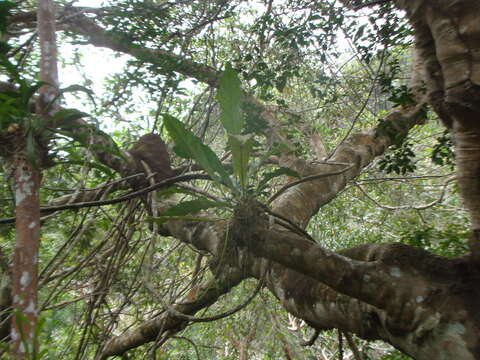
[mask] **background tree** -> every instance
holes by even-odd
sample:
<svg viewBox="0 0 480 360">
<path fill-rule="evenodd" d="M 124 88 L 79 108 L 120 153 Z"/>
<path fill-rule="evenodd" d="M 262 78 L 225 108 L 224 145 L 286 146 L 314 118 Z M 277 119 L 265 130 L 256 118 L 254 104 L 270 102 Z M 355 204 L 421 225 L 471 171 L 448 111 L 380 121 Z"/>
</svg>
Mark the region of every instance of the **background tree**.
<svg viewBox="0 0 480 360">
<path fill-rule="evenodd" d="M 29 131 L 27 120 L 36 89 L 30 85 L 37 78 L 36 3 L 1 3 L 3 81 L 1 85 L 0 152 L 4 161 L 2 192 L 2 277 L 3 338 L 8 342 L 11 295 L 9 258 L 14 250 L 10 166 L 12 144 L 33 134 L 35 143 L 43 144 L 53 162 L 42 163 L 40 277 L 39 308 L 44 315 L 40 341 L 50 358 L 101 359 L 127 354 L 130 358 L 161 357 L 248 358 L 249 354 L 266 358 L 331 358 L 337 352 L 352 358 L 391 356 L 386 348 L 359 340 L 382 340 L 416 359 L 447 358 L 475 359 L 479 357 L 478 280 L 478 128 L 475 121 L 478 109 L 478 9 L 474 1 L 345 1 L 340 3 L 320 1 L 147 1 L 126 0 L 92 8 L 56 1 L 56 18 L 60 50 L 65 69 L 77 68 L 77 84 L 62 84 L 63 108 L 33 133 Z M 108 75 L 102 89 L 83 66 L 93 48 L 105 48 L 104 57 L 122 56 L 124 70 Z M 457 182 L 473 225 L 456 197 L 451 136 L 456 145 Z M 308 326 L 321 333 L 321 339 L 308 348 L 298 345 L 307 339 Z M 143 146 L 141 135 L 153 133 L 158 146 Z M 336 328 L 348 349 L 339 348 L 331 330 Z M 439 118 L 451 131 L 451 135 L 435 120 Z M 165 157 L 165 140 L 171 159 Z"/>
</svg>

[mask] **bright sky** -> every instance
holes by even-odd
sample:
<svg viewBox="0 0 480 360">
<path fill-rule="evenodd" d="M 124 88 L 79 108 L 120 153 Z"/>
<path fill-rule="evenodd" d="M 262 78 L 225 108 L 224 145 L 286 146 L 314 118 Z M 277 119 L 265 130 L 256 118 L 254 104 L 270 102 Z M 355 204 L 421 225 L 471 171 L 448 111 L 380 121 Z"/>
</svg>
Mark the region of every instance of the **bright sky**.
<svg viewBox="0 0 480 360">
<path fill-rule="evenodd" d="M 93 82 L 88 87 L 93 91 L 96 97 L 102 97 L 104 89 L 102 80 L 110 75 L 121 71 L 126 61 L 127 56 L 115 57 L 113 51 L 88 45 L 83 45 L 79 48 L 83 56 L 78 67 L 74 65 L 68 65 L 64 67 L 60 66 L 59 75 L 61 86 L 64 87 L 74 84 L 82 84 L 84 80 L 81 72 L 83 72 L 86 78 Z M 72 45 L 65 43 L 59 44 L 62 47 L 58 50 L 67 63 L 74 63 L 74 49 L 79 45 Z M 79 0 L 73 5 L 80 6 L 97 7 L 101 6 L 102 0 Z M 67 94 L 68 107 L 78 107 L 79 103 L 74 97 Z"/>
</svg>

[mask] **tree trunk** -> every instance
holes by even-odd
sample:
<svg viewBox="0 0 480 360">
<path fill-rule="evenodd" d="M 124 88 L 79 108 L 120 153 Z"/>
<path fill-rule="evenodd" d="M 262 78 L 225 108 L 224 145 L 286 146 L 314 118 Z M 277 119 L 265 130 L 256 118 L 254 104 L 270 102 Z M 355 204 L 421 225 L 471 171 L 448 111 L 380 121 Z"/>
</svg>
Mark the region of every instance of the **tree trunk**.
<svg viewBox="0 0 480 360">
<path fill-rule="evenodd" d="M 429 101 L 446 126 L 453 131 L 457 161 L 457 176 L 460 193 L 471 217 L 473 234 L 470 243 L 470 247 L 473 261 L 480 267 L 480 108 L 480 28 L 478 24 L 480 17 L 480 8 L 477 0 L 396 0 L 397 5 L 406 11 L 409 19 L 415 30 L 416 50 L 417 56 L 424 67 L 423 72 L 428 91 Z"/>
<path fill-rule="evenodd" d="M 11 339 L 12 353 L 14 359 L 30 359 L 38 350 L 38 344 L 35 338 L 38 316 L 37 302 L 38 282 L 38 255 L 40 244 L 40 205 L 39 192 L 41 176 L 41 168 L 45 150 L 35 145 L 41 140 L 35 137 L 40 134 L 33 134 L 33 148 L 27 149 L 26 145 L 16 154 L 15 169 L 16 211 L 16 245 L 13 258 L 12 287 L 14 316 L 12 318 Z M 40 80 L 49 83 L 40 89 L 40 93 L 37 104 L 37 113 L 47 120 L 54 110 L 52 103 L 57 93 L 58 77 L 56 51 L 55 18 L 53 1 L 49 0 L 39 0 L 37 18 L 39 39 L 41 52 L 40 69 Z M 35 164 L 30 163 L 33 157 L 37 160 Z"/>
<path fill-rule="evenodd" d="M 37 288 L 38 256 L 40 229 L 40 215 L 39 198 L 40 172 L 32 167 L 25 158 L 21 157 L 16 161 L 15 179 L 16 197 L 16 245 L 13 258 L 12 288 L 14 315 L 12 319 L 13 323 L 11 329 L 12 351 L 13 359 L 27 359 L 27 348 L 29 353 L 36 350 L 34 335 L 37 322 Z"/>
</svg>

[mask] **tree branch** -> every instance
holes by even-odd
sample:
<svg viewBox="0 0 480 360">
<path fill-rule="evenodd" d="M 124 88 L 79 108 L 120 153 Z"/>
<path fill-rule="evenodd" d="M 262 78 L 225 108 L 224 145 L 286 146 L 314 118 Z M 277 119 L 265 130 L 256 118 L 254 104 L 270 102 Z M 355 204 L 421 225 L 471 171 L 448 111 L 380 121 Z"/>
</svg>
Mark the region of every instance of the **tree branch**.
<svg viewBox="0 0 480 360">
<path fill-rule="evenodd" d="M 122 202 L 136 198 L 156 190 L 174 185 L 175 183 L 200 179 L 209 180 L 210 176 L 202 174 L 187 174 L 170 178 L 150 186 L 118 198 L 98 201 L 81 202 L 77 203 L 56 206 L 44 207 L 40 209 L 41 213 L 57 212 L 63 210 L 76 209 L 116 204 Z M 15 217 L 0 219 L 0 224 L 6 224 L 15 222 Z"/>
<path fill-rule="evenodd" d="M 123 334 L 113 338 L 103 349 L 99 358 L 103 360 L 111 356 L 122 355 L 127 351 L 149 342 L 159 339 L 165 341 L 164 337 L 171 337 L 185 327 L 188 321 L 175 316 L 171 316 L 168 311 L 144 323 L 137 328 L 128 331 Z M 192 315 L 216 302 L 220 297 L 228 292 L 234 287 L 238 285 L 244 278 L 244 274 L 240 271 L 233 269 L 228 270 L 223 273 L 221 278 L 213 280 L 205 285 L 193 288 L 186 297 L 183 302 L 174 306 L 175 310 L 180 313 Z"/>
</svg>

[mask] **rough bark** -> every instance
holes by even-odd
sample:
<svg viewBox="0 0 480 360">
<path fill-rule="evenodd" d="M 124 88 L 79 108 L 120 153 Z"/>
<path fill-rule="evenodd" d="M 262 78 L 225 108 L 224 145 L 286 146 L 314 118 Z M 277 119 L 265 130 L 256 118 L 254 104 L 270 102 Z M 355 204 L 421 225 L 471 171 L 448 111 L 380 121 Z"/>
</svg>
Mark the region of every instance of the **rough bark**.
<svg viewBox="0 0 480 360">
<path fill-rule="evenodd" d="M 13 257 L 12 276 L 12 285 L 13 309 L 23 316 L 18 316 L 14 313 L 12 318 L 11 339 L 12 353 L 15 359 L 27 359 L 25 344 L 27 344 L 30 352 L 37 347 L 34 337 L 37 321 L 38 254 L 40 237 L 40 221 L 39 200 L 40 172 L 36 169 L 23 157 L 19 157 L 15 163 L 16 211 L 16 244 Z"/>
<path fill-rule="evenodd" d="M 264 216 L 255 213 L 250 220 L 243 219 L 240 225 L 233 224 L 228 233 L 231 237 L 225 248 L 225 226 L 176 221 L 168 224 L 169 232 L 179 239 L 209 253 L 230 268 L 242 269 L 239 273 L 265 280 L 267 288 L 279 299 L 287 311 L 305 320 L 312 326 L 321 330 L 335 328 L 354 333 L 364 339 L 386 341 L 417 359 L 450 359 L 460 355 L 462 359 L 477 359 L 480 353 L 478 334 L 480 330 L 480 320 L 476 307 L 480 297 L 480 291 L 476 284 L 480 278 L 465 259 L 448 260 L 402 244 L 370 244 L 334 253 L 296 235 L 270 228 L 267 219 L 258 221 Z M 126 333 L 119 338 L 123 344 L 140 345 L 137 338 Z M 141 331 L 141 327 L 131 332 L 137 334 Z"/>
<path fill-rule="evenodd" d="M 344 189 L 348 181 L 356 177 L 364 167 L 371 163 L 375 158 L 383 154 L 386 149 L 392 144 L 396 136 L 406 136 L 412 127 L 424 121 L 424 113 L 423 104 L 420 104 L 410 111 L 395 111 L 388 115 L 380 125 L 368 132 L 359 134 L 354 134 L 337 148 L 329 164 L 307 161 L 292 156 L 284 157 L 281 162 L 282 165 L 293 169 L 303 176 L 319 174 L 326 174 L 350 167 L 347 171 L 342 174 L 303 183 L 291 188 L 276 200 L 272 205 L 274 211 L 289 218 L 297 224 L 303 227 L 307 225 L 312 216 L 318 213 L 320 207 L 326 204 L 336 197 L 339 192 Z M 342 162 L 345 165 L 334 165 Z"/>
<path fill-rule="evenodd" d="M 15 155 L 16 225 L 16 244 L 13 257 L 12 276 L 12 291 L 14 315 L 12 319 L 11 336 L 11 344 L 12 354 L 15 359 L 26 359 L 36 353 L 38 346 L 35 334 L 37 327 L 38 257 L 40 242 L 40 205 L 39 192 L 41 177 L 41 159 L 43 158 L 42 149 L 29 149 L 35 152 L 36 164 L 26 158 L 28 149 L 24 147 L 20 147 Z M 40 63 L 40 80 L 50 84 L 41 87 L 37 105 L 37 113 L 45 117 L 53 114 L 55 107 L 51 106 L 57 92 L 58 80 L 55 32 L 55 19 L 53 4 L 50 0 L 39 0 L 37 17 L 39 41 L 41 50 Z"/>
<path fill-rule="evenodd" d="M 470 243 L 473 260 L 480 266 L 480 239 L 477 234 L 480 229 L 480 62 L 480 28 L 478 24 L 480 17 L 480 8 L 476 0 L 456 0 L 448 1 L 418 0 L 414 1 L 396 0 L 398 8 L 404 9 L 415 31 L 415 40 L 417 56 L 424 67 L 424 80 L 427 86 L 429 101 L 446 126 L 453 131 L 456 151 L 458 181 L 460 192 L 466 207 L 470 212 L 474 234 Z"/>
</svg>

